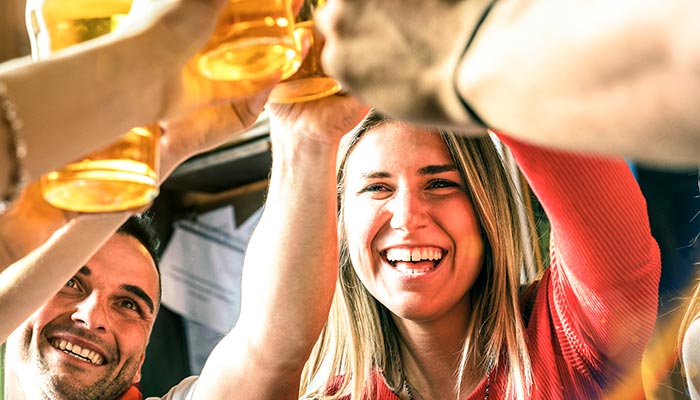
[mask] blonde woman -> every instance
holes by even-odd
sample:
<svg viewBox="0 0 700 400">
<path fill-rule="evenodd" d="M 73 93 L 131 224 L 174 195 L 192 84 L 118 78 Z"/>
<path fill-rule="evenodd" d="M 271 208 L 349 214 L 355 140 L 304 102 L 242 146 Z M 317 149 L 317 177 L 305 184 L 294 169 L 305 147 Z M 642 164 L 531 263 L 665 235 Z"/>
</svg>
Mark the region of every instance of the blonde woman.
<svg viewBox="0 0 700 400">
<path fill-rule="evenodd" d="M 255 342 L 268 362 L 285 367 L 288 390 L 299 378 L 301 397 L 320 399 L 372 399 L 595 398 L 614 391 L 624 399 L 642 395 L 639 365 L 654 323 L 660 265 L 658 247 L 650 234 L 644 201 L 634 179 L 624 162 L 542 149 L 499 135 L 510 147 L 552 221 L 552 265 L 537 283 L 522 289 L 518 278 L 522 260 L 514 193 L 493 143 L 489 137 L 469 138 L 403 124 L 372 112 L 341 146 L 337 186 L 339 218 L 336 237 L 335 202 L 325 196 L 333 188 L 332 169 L 341 135 L 348 110 L 318 103 L 273 110 L 273 165 L 270 195 L 248 256 L 266 251 L 271 268 L 289 268 L 293 273 L 283 276 L 269 274 L 252 289 L 250 277 L 259 273 L 251 269 L 244 276 L 241 321 L 260 319 L 262 306 L 272 323 Z M 340 265 L 334 297 L 332 285 L 335 275 L 333 240 L 340 239 Z M 318 332 L 322 332 L 300 377 L 304 357 Z M 317 251 L 298 251 L 301 243 L 318 245 Z M 266 340 L 281 352 L 264 353 Z M 326 309 L 331 314 L 323 327 Z"/>
</svg>

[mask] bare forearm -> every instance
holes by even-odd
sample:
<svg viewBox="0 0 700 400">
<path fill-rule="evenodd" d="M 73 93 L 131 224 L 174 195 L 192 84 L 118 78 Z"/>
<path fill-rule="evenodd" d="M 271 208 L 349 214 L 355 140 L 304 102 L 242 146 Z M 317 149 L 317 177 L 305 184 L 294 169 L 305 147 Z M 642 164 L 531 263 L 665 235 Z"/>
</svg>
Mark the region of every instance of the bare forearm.
<svg viewBox="0 0 700 400">
<path fill-rule="evenodd" d="M 0 273 L 0 307 L 3 311 L 3 317 L 0 323 L 0 343 L 4 341 L 11 332 L 60 289 L 89 259 L 128 217 L 129 213 L 113 213 L 115 214 L 83 215 L 73 220 L 59 230 L 43 244 L 29 254 L 8 267 Z"/>
<path fill-rule="evenodd" d="M 461 93 L 489 126 L 538 143 L 577 150 L 619 154 L 668 165 L 697 163 L 700 146 L 700 119 L 696 117 L 695 106 L 700 100 L 700 74 L 696 73 L 700 60 L 700 52 L 689 43 L 698 36 L 694 28 L 700 18 L 698 7 L 689 1 L 644 0 L 640 2 L 571 1 L 565 2 L 533 1 L 523 5 L 518 2 L 497 2 L 460 66 L 459 87 Z"/>
<path fill-rule="evenodd" d="M 36 178 L 48 170 L 59 167 L 94 149 L 112 142 L 135 126 L 155 121 L 158 116 L 162 88 L 160 79 L 153 79 L 156 71 L 145 58 L 146 49 L 133 45 L 133 41 L 143 40 L 142 36 L 135 36 L 103 46 L 99 44 L 108 42 L 108 38 L 96 39 L 95 43 L 81 44 L 90 49 L 67 49 L 56 54 L 55 58 L 35 63 L 27 59 L 16 60 L 0 65 L 0 80 L 6 83 L 9 96 L 18 108 L 18 116 L 23 124 L 22 132 L 28 146 L 27 167 L 31 177 Z M 132 71 L 125 75 L 124 70 Z"/>
<path fill-rule="evenodd" d="M 263 215 L 249 244 L 244 267 L 241 314 L 234 330 L 215 351 L 204 370 L 197 393 L 205 398 L 214 398 L 211 392 L 200 392 L 199 388 L 212 387 L 223 379 L 235 388 L 235 393 L 242 398 L 296 398 L 302 368 L 326 320 L 333 294 L 337 272 L 337 245 L 335 179 L 335 155 L 338 145 L 314 144 L 311 152 L 298 147 L 284 146 L 273 147 L 274 153 L 270 188 Z M 231 392 L 218 386 L 218 395 L 228 399 Z M 230 365 L 223 369 L 218 360 L 226 360 Z"/>
</svg>

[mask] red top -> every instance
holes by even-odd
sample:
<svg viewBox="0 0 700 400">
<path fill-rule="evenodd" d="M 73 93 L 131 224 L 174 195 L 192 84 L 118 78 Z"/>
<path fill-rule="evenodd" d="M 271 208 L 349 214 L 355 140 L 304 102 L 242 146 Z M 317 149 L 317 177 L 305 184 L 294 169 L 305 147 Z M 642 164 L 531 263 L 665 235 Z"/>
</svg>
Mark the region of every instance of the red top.
<svg viewBox="0 0 700 400">
<path fill-rule="evenodd" d="M 550 245 L 551 263 L 537 289 L 527 331 L 533 374 L 532 399 L 588 399 L 606 396 L 623 399 L 644 398 L 640 369 L 643 352 L 652 332 L 656 316 L 658 283 L 660 274 L 660 256 L 658 246 L 651 236 L 645 201 L 631 172 L 623 160 L 579 155 L 532 146 L 501 135 L 501 139 L 508 145 L 547 214 L 551 225 Z M 507 380 L 506 364 L 502 362 L 492 374 L 489 395 L 490 399 L 504 399 Z M 369 398 L 379 400 L 398 400 L 397 396 L 388 389 L 377 374 L 376 391 Z M 467 400 L 479 400 L 485 397 L 485 378 Z"/>
<path fill-rule="evenodd" d="M 118 399 L 121 400 L 142 400 L 143 398 L 142 394 L 139 390 L 137 386 L 133 385 Z"/>
</svg>

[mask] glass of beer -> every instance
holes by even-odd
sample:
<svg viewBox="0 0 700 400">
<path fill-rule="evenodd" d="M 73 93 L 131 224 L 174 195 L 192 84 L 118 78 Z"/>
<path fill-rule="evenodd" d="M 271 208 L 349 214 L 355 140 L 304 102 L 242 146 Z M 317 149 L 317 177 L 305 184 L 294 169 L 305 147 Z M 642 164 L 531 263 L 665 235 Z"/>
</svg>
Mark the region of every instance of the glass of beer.
<svg viewBox="0 0 700 400">
<path fill-rule="evenodd" d="M 79 212 L 106 212 L 124 210 L 146 205 L 158 195 L 158 145 L 161 132 L 156 124 L 144 127 L 137 127 L 126 133 L 120 141 L 75 161 L 60 170 L 50 172 L 41 177 L 42 192 L 45 199 L 55 207 Z M 28 0 L 26 11 L 27 27 L 29 32 L 34 60 L 45 58 L 52 52 L 108 33 L 116 29 L 130 11 L 132 0 Z"/>
<path fill-rule="evenodd" d="M 271 79 L 281 76 L 283 79 L 292 75 L 301 66 L 301 55 L 294 34 L 294 22 L 291 0 L 230 0 L 222 14 L 212 37 L 198 56 L 197 64 L 200 72 L 206 77 L 213 80 L 230 81 L 238 81 L 241 94 L 248 94 L 261 89 L 260 83 L 269 83 Z"/>
<path fill-rule="evenodd" d="M 312 44 L 300 67 L 295 74 L 276 85 L 270 94 L 269 101 L 273 103 L 293 103 L 314 100 L 337 93 L 341 88 L 340 82 L 326 75 L 321 65 L 321 54 L 325 41 L 322 35 L 314 26 L 314 15 L 317 9 L 325 5 L 326 0 L 305 0 L 303 5 L 295 21 L 295 29 L 298 38 L 302 37 L 301 31 L 308 31 L 307 36 L 312 37 Z"/>
</svg>

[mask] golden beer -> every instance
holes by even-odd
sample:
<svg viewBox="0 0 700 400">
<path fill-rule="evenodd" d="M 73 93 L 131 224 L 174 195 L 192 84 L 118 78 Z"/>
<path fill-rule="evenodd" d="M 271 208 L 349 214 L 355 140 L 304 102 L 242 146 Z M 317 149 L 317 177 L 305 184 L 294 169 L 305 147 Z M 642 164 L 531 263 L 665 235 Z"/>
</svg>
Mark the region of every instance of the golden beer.
<svg viewBox="0 0 700 400">
<path fill-rule="evenodd" d="M 290 0 L 231 0 L 224 10 L 212 37 L 199 56 L 198 65 L 200 72 L 208 78 L 215 80 L 253 82 L 268 82 L 279 74 L 284 78 L 292 75 L 301 66 L 301 58 L 293 32 L 293 16 Z M 261 88 L 254 85 L 249 85 L 251 92 Z"/>
<path fill-rule="evenodd" d="M 62 209 L 85 212 L 102 212 L 123 210 L 146 205 L 158 195 L 158 143 L 161 132 L 157 125 L 135 128 L 123 136 L 120 141 L 70 164 L 60 170 L 48 173 L 41 177 L 43 197 L 51 204 Z M 35 59 L 45 58 L 52 52 L 108 33 L 118 29 L 120 23 L 127 15 L 131 7 L 132 0 L 27 0 L 27 24 L 32 46 L 32 54 Z"/>
<path fill-rule="evenodd" d="M 270 95 L 269 101 L 273 103 L 294 103 L 314 100 L 335 94 L 341 89 L 340 82 L 326 75 L 321 65 L 321 54 L 325 40 L 319 31 L 315 28 L 313 19 L 316 9 L 325 5 L 326 0 L 305 0 L 304 4 L 296 19 L 295 30 L 297 37 L 307 36 L 312 37 L 312 45 L 297 72 L 293 75 L 275 86 Z M 301 35 L 302 31 L 305 31 L 305 35 Z"/>
</svg>

